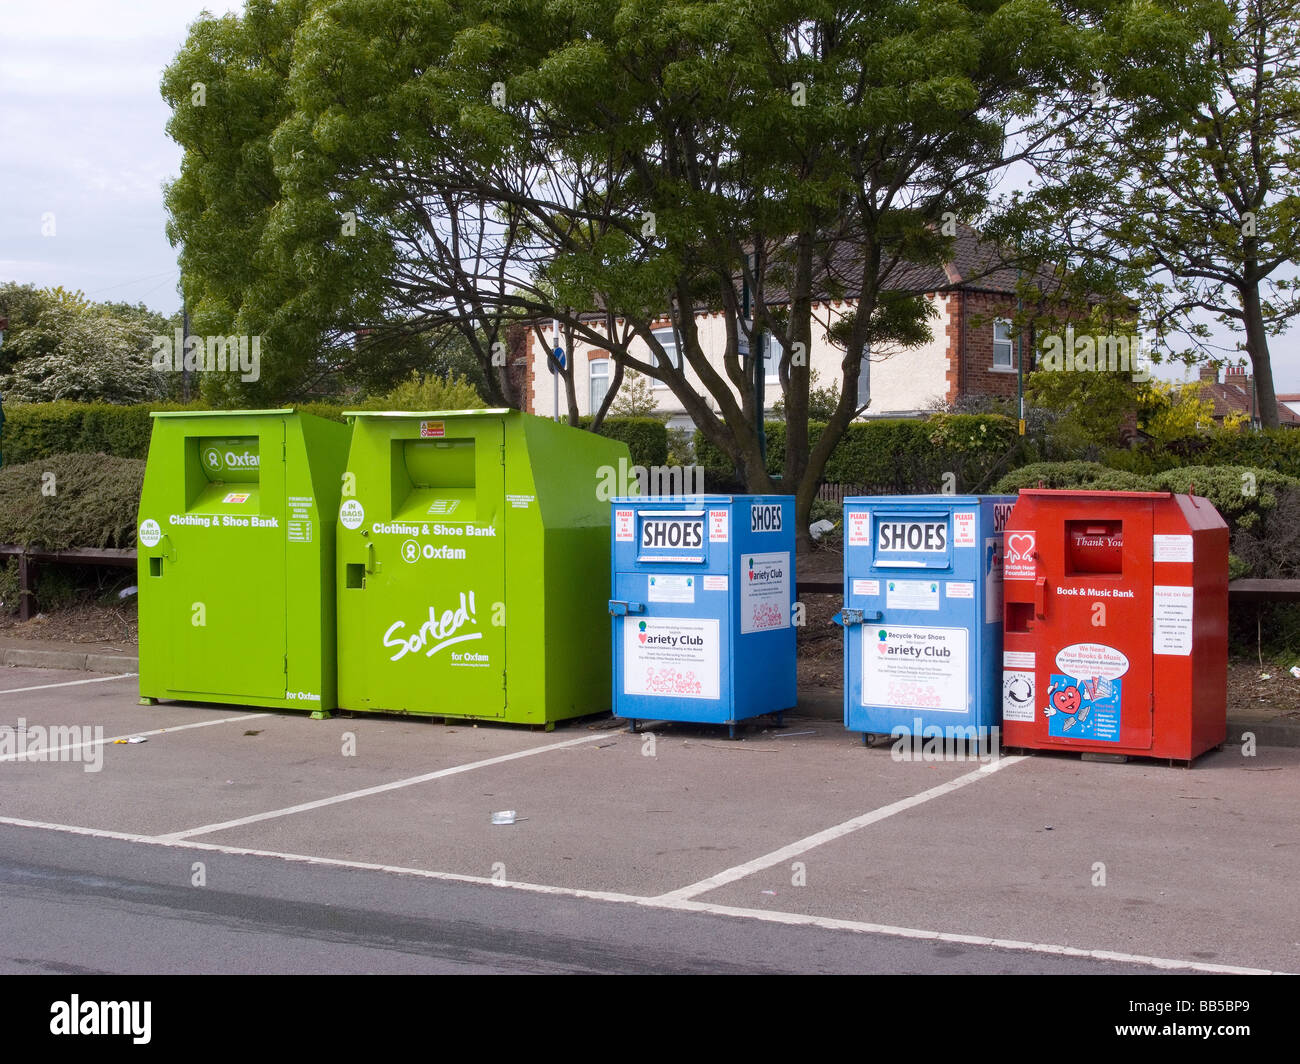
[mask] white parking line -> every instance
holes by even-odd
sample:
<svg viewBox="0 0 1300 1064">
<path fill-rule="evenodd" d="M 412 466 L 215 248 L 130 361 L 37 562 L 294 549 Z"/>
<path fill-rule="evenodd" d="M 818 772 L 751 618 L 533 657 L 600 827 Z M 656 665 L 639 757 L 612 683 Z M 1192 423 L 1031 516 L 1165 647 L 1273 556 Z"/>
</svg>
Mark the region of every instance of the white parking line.
<svg viewBox="0 0 1300 1064">
<path fill-rule="evenodd" d="M 56 688 L 112 681 L 137 676 L 137 673 L 124 673 L 118 675 L 99 677 L 13 689 L 0 689 L 0 695 L 21 693 Z"/>
<path fill-rule="evenodd" d="M 0 825 L 40 829 L 82 836 L 240 856 L 261 857 L 306 864 L 403 875 L 439 881 L 512 889 L 526 892 L 636 905 L 657 910 L 698 912 L 778 924 L 946 942 L 1024 952 L 1144 966 L 1169 971 L 1192 971 L 1216 974 L 1260 975 L 1286 974 L 1265 969 L 1225 965 L 1057 945 L 926 930 L 785 912 L 749 909 L 685 900 L 665 901 L 663 897 L 644 897 L 616 892 L 579 889 L 521 882 L 501 882 L 490 878 L 396 866 L 143 835 L 4 817 L 0 817 Z"/>
<path fill-rule="evenodd" d="M 659 896 L 656 900 L 666 905 L 686 900 L 736 881 L 775 865 L 783 863 L 812 849 L 973 783 L 1008 765 L 1012 765 L 1026 759 L 1020 755 L 992 761 L 969 773 L 920 793 L 879 808 L 789 844 L 772 852 L 718 873 L 705 879 Z"/>
<path fill-rule="evenodd" d="M 130 732 L 122 735 L 55 747 L 41 746 L 34 750 L 11 754 L 0 755 L 0 762 L 23 760 L 32 757 L 47 759 L 50 755 L 61 751 L 86 748 L 101 744 L 106 745 L 114 743 L 120 739 L 127 739 L 137 736 L 147 737 L 222 724 L 252 720 L 268 716 L 268 713 L 257 713 L 210 720 L 140 732 Z"/>
<path fill-rule="evenodd" d="M 500 764 L 550 751 L 562 749 L 608 738 L 608 732 L 591 735 L 485 759 L 428 773 L 275 810 L 217 823 L 205 825 L 155 837 L 162 841 L 170 842 L 281 817 L 404 788 L 489 766 Z"/>
</svg>

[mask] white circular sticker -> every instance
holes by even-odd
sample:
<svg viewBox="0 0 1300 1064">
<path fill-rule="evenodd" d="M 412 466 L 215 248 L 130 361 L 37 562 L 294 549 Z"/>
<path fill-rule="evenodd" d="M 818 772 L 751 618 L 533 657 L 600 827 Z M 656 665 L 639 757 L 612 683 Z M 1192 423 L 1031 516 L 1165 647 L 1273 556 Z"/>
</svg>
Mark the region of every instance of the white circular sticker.
<svg viewBox="0 0 1300 1064">
<path fill-rule="evenodd" d="M 343 526 L 351 531 L 360 527 L 365 517 L 364 510 L 360 502 L 354 499 L 349 499 L 343 502 L 340 511 L 340 520 Z"/>
<path fill-rule="evenodd" d="M 162 537 L 162 532 L 158 523 L 152 519 L 147 519 L 141 524 L 138 534 L 139 541 L 148 548 L 153 548 L 159 543 Z"/>
</svg>

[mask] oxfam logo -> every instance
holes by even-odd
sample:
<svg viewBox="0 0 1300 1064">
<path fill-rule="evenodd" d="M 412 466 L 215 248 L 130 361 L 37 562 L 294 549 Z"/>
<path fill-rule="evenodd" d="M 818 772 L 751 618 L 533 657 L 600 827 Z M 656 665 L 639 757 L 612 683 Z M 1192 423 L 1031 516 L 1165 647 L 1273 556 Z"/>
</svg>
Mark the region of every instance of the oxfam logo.
<svg viewBox="0 0 1300 1064">
<path fill-rule="evenodd" d="M 208 445 L 202 451 L 202 462 L 207 471 L 214 474 L 231 471 L 246 470 L 257 470 L 259 466 L 259 457 L 257 453 L 248 449 L 240 450 L 229 449 L 223 450 L 219 445 Z"/>
</svg>

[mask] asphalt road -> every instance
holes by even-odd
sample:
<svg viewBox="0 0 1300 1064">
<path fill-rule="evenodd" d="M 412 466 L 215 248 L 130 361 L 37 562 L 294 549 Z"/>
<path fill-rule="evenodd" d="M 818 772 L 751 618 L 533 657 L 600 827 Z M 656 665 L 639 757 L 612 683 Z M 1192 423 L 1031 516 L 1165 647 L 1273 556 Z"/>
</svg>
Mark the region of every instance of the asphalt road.
<svg viewBox="0 0 1300 1064">
<path fill-rule="evenodd" d="M 748 973 L 1134 973 L 1132 965 L 804 927 L 562 896 L 539 895 L 487 886 L 421 880 L 389 873 L 307 866 L 277 859 L 212 853 L 0 825 L 0 973 L 116 974 L 267 973 L 301 974 Z M 193 886 L 195 861 L 203 862 L 205 886 Z"/>
</svg>

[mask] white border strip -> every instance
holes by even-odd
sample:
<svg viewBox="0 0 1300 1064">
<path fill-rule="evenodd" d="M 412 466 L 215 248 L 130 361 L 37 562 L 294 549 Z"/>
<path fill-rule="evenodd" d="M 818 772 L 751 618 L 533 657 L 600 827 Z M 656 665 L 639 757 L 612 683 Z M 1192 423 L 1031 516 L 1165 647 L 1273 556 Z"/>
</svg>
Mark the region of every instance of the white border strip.
<svg viewBox="0 0 1300 1064">
<path fill-rule="evenodd" d="M 988 776 L 1002 768 L 1026 760 L 1022 755 L 992 761 L 971 772 L 912 796 L 894 802 L 796 841 L 772 852 L 718 873 L 705 879 L 659 896 L 655 900 L 662 904 L 670 905 L 719 888 L 796 857 L 808 851 L 929 801 L 946 795 Z"/>
<path fill-rule="evenodd" d="M 1286 974 L 1269 970 L 1148 956 L 901 927 L 779 911 L 758 910 L 684 900 L 665 902 L 663 898 L 643 897 L 623 893 L 494 880 L 490 878 L 396 866 L 182 840 L 4 817 L 0 817 L 0 825 L 49 830 L 73 835 L 240 856 L 262 857 L 312 865 L 404 875 L 439 881 L 506 888 L 539 894 L 639 905 L 650 909 L 696 912 L 786 925 L 815 927 L 819 929 L 937 941 L 1006 950 L 1145 966 L 1167 971 L 1192 971 L 1216 974 L 1255 975 Z"/>
<path fill-rule="evenodd" d="M 130 732 L 122 735 L 55 747 L 39 747 L 35 750 L 22 753 L 0 755 L 0 762 L 25 760 L 30 758 L 45 759 L 51 754 L 74 749 L 80 749 L 97 745 L 111 745 L 120 740 L 139 736 L 146 737 L 235 722 L 249 721 L 271 715 L 267 713 L 257 713 L 225 718 L 208 720 L 141 732 Z M 73 725 L 70 727 L 85 727 L 85 725 Z M 51 726 L 36 724 L 47 729 Z"/>
<path fill-rule="evenodd" d="M 546 752 L 575 746 L 607 738 L 609 733 L 598 733 L 592 735 L 545 745 L 447 768 L 413 777 L 398 780 L 262 813 L 157 836 L 160 841 L 171 842 L 326 807 L 339 803 L 384 793 L 451 776 L 476 769 L 500 764 Z"/>
<path fill-rule="evenodd" d="M 99 677 L 13 689 L 0 689 L 0 695 L 22 693 L 34 691 L 118 680 L 137 676 L 137 673 L 125 673 L 109 676 Z"/>
</svg>

